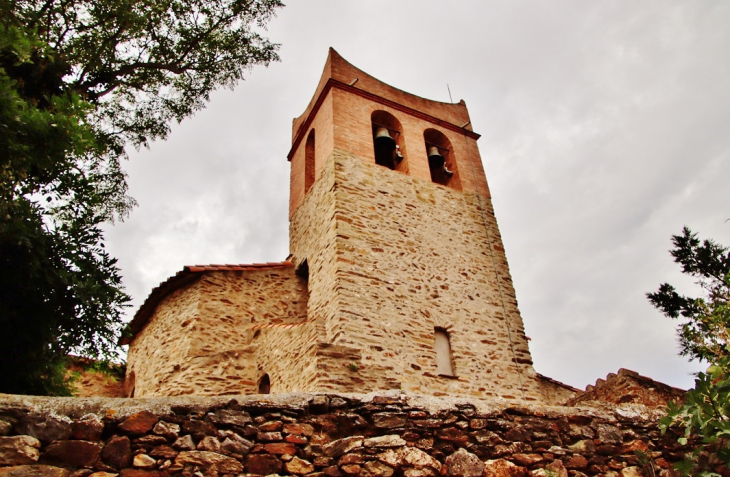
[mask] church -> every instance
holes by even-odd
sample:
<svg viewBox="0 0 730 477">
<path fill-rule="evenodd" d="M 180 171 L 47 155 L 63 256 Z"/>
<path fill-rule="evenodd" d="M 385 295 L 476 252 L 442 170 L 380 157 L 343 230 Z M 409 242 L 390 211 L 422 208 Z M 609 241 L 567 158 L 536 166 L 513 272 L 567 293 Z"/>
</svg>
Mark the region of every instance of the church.
<svg viewBox="0 0 730 477">
<path fill-rule="evenodd" d="M 413 394 L 556 404 L 572 397 L 576 389 L 535 373 L 491 199 L 489 188 L 465 102 L 445 103 L 424 99 L 386 84 L 356 68 L 331 48 L 320 81 L 305 112 L 293 121 L 290 160 L 290 257 L 279 263 L 187 266 L 154 289 L 136 314 L 122 343 L 129 345 L 125 387 L 127 397 L 191 395 L 229 395 L 304 392 L 340 393 L 397 390 Z"/>
</svg>

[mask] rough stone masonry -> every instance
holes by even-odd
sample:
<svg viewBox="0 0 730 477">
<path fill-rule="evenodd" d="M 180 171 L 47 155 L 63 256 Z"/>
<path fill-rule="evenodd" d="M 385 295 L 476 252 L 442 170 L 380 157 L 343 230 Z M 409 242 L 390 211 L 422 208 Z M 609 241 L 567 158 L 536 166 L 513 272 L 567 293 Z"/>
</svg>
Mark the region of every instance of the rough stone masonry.
<svg viewBox="0 0 730 477">
<path fill-rule="evenodd" d="M 671 464 L 681 458 L 683 452 L 674 435 L 660 435 L 655 422 L 662 412 L 634 404 L 570 408 L 437 398 L 425 398 L 391 392 L 371 395 L 302 395 L 134 399 L 92 398 L 42 398 L 0 395 L 0 476 L 126 477 L 286 475 L 316 477 L 586 477 L 669 477 Z"/>
</svg>

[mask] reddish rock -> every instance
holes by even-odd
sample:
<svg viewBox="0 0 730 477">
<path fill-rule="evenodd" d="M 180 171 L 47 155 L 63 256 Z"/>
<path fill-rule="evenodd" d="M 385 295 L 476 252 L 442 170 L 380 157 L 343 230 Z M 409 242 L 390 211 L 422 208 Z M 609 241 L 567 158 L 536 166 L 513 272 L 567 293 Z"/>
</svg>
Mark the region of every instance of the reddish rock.
<svg viewBox="0 0 730 477">
<path fill-rule="evenodd" d="M 89 414 L 74 422 L 72 426 L 72 435 L 75 440 L 97 441 L 101 439 L 104 425 L 100 417 L 92 414 Z"/>
<path fill-rule="evenodd" d="M 650 451 L 649 446 L 643 441 L 638 439 L 625 443 L 622 447 L 621 454 L 631 454 L 637 451 L 645 452 L 645 453 Z"/>
<path fill-rule="evenodd" d="M 42 457 L 45 462 L 56 462 L 76 467 L 91 467 L 99 458 L 102 448 L 101 444 L 93 442 L 68 440 L 69 441 L 57 441 L 50 444 L 44 451 Z"/>
<path fill-rule="evenodd" d="M 291 423 L 289 424 L 285 424 L 282 431 L 286 434 L 296 435 L 310 437 L 313 435 L 314 431 L 313 427 L 308 424 Z"/>
<path fill-rule="evenodd" d="M 262 432 L 277 432 L 283 430 L 283 423 L 280 421 L 270 421 L 262 424 L 257 427 Z"/>
<path fill-rule="evenodd" d="M 436 437 L 442 440 L 453 442 L 467 442 L 469 438 L 464 432 L 457 428 L 453 427 L 442 429 L 436 430 Z"/>
<path fill-rule="evenodd" d="M 166 471 L 160 471 L 137 469 L 124 469 L 120 472 L 119 477 L 168 477 L 169 475 Z"/>
<path fill-rule="evenodd" d="M 259 432 L 257 435 L 257 440 L 264 442 L 275 442 L 282 441 L 284 436 L 279 432 Z"/>
<path fill-rule="evenodd" d="M 264 448 L 267 453 L 278 455 L 283 455 L 285 454 L 292 455 L 296 454 L 297 447 L 293 444 L 289 443 L 272 443 L 268 444 L 264 444 Z"/>
<path fill-rule="evenodd" d="M 150 431 L 158 421 L 158 417 L 154 414 L 148 411 L 141 411 L 131 416 L 119 425 L 119 428 L 125 432 L 135 435 L 141 435 Z"/>
<path fill-rule="evenodd" d="M 295 444 L 299 444 L 303 445 L 308 443 L 308 439 L 304 436 L 300 435 L 287 435 L 284 440 L 289 443 Z"/>
<path fill-rule="evenodd" d="M 282 470 L 283 466 L 282 462 L 275 456 L 267 454 L 251 454 L 247 456 L 245 463 L 245 469 L 247 473 L 263 475 L 277 474 Z"/>
<path fill-rule="evenodd" d="M 580 455 L 573 455 L 564 466 L 568 469 L 576 469 L 574 470 L 584 469 L 588 467 L 588 462 L 586 458 Z"/>
<path fill-rule="evenodd" d="M 129 438 L 126 436 L 113 436 L 105 445 L 101 452 L 101 460 L 106 464 L 115 469 L 119 469 L 130 466 L 132 461 L 131 447 Z"/>
<path fill-rule="evenodd" d="M 169 459 L 173 459 L 177 456 L 178 452 L 169 446 L 165 445 L 161 445 L 152 449 L 149 453 L 149 455 L 158 458 Z"/>
<path fill-rule="evenodd" d="M 469 427 L 472 429 L 477 430 L 486 428 L 487 424 L 487 420 L 485 419 L 471 419 L 469 422 Z"/>
<path fill-rule="evenodd" d="M 340 471 L 338 467 L 333 465 L 324 469 L 323 472 L 327 477 L 342 477 L 343 474 Z"/>
<path fill-rule="evenodd" d="M 351 454 L 346 454 L 341 457 L 338 462 L 339 465 L 360 464 L 364 462 L 364 455 L 357 453 L 349 453 Z"/>
<path fill-rule="evenodd" d="M 19 466 L 4 467 L 0 469 L 0 477 L 70 477 L 71 473 L 69 470 L 53 466 L 45 465 L 17 465 Z"/>
<path fill-rule="evenodd" d="M 24 436 L 0 437 L 0 465 L 10 465 L 15 466 L 25 464 L 31 464 L 36 462 L 39 457 L 39 449 L 41 445 L 38 439 L 25 435 Z"/>
<path fill-rule="evenodd" d="M 445 462 L 447 469 L 448 475 L 454 477 L 479 477 L 483 474 L 485 467 L 484 463 L 475 455 L 461 448 L 446 458 Z"/>
</svg>

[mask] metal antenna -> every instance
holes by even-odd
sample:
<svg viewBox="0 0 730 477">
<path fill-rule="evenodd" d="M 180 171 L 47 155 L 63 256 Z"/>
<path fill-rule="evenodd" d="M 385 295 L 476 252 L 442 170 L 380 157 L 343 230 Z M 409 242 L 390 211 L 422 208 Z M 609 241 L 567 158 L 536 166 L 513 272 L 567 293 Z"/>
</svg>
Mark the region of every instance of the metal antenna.
<svg viewBox="0 0 730 477">
<path fill-rule="evenodd" d="M 447 89 L 449 94 L 450 102 L 453 103 L 453 99 L 452 98 L 451 93 L 448 82 L 447 84 Z"/>
</svg>

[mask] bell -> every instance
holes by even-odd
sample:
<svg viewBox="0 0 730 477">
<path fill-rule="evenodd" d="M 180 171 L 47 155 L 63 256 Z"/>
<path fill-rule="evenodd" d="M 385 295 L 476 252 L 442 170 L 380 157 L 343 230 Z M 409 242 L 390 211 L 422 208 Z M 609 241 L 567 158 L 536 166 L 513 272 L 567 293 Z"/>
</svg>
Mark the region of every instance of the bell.
<svg viewBox="0 0 730 477">
<path fill-rule="evenodd" d="M 374 140 L 376 147 L 381 148 L 385 150 L 391 150 L 395 149 L 396 145 L 396 141 L 391 137 L 387 128 L 382 127 L 378 127 L 375 133 Z"/>
<path fill-rule="evenodd" d="M 429 165 L 431 169 L 436 170 L 443 168 L 445 163 L 445 158 L 440 153 L 436 146 L 430 146 L 428 149 L 428 155 Z"/>
</svg>

